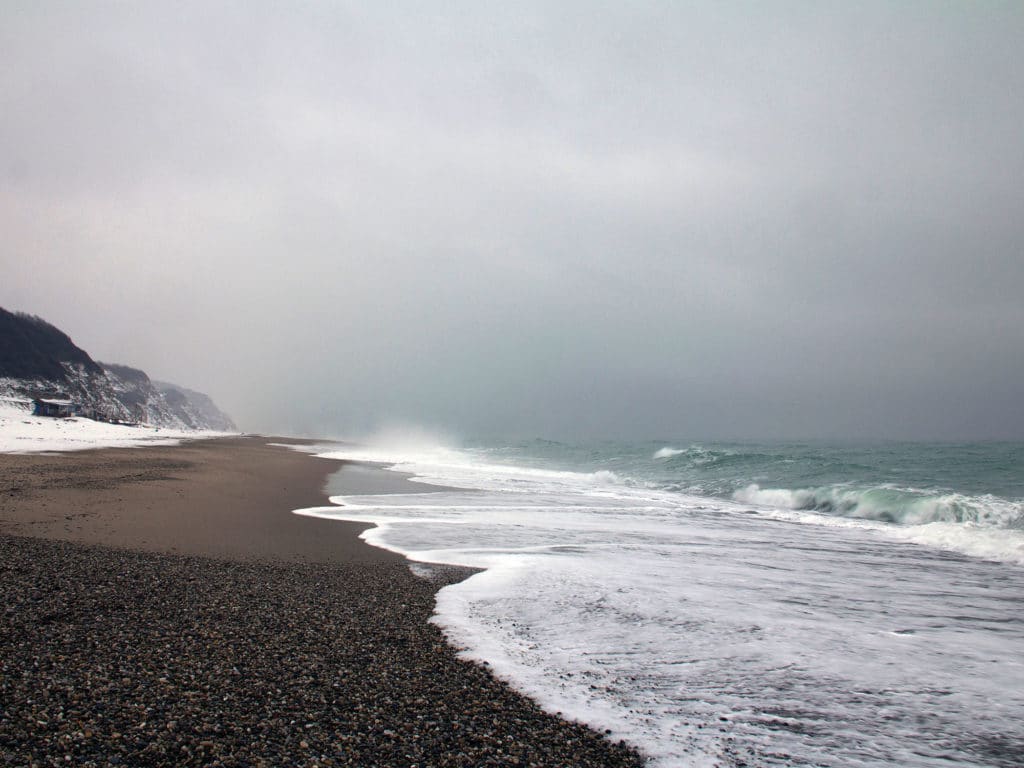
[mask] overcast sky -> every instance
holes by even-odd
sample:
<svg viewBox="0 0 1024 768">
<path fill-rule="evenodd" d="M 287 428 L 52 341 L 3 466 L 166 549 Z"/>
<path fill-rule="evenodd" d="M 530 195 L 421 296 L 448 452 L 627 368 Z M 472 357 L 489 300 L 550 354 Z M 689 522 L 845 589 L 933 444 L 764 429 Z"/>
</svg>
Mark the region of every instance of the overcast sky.
<svg viewBox="0 0 1024 768">
<path fill-rule="evenodd" d="M 158 377 L 206 391 L 246 429 L 346 436 L 392 422 L 440 427 L 456 434 L 567 437 L 1024 437 L 1024 3 L 630 2 L 103 3 L 0 0 L 0 306 L 38 314 L 57 325 L 97 359 L 135 365 Z"/>
</svg>

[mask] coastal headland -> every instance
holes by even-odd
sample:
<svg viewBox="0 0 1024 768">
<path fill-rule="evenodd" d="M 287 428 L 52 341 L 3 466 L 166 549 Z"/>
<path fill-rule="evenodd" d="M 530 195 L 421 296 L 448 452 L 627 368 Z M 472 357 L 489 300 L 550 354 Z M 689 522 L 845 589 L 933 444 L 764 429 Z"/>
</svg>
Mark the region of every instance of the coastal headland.
<svg viewBox="0 0 1024 768">
<path fill-rule="evenodd" d="M 194 766 L 640 766 L 644 762 L 634 750 L 545 712 L 494 678 L 485 667 L 462 661 L 430 622 L 436 590 L 469 574 L 463 569 L 438 568 L 430 580 L 413 575 L 401 557 L 362 543 L 359 525 L 292 515 L 292 509 L 327 504 L 322 488 L 339 465 L 251 437 L 196 441 L 179 446 L 26 455 L 0 454 L 0 687 L 0 763 L 9 765 Z"/>
</svg>

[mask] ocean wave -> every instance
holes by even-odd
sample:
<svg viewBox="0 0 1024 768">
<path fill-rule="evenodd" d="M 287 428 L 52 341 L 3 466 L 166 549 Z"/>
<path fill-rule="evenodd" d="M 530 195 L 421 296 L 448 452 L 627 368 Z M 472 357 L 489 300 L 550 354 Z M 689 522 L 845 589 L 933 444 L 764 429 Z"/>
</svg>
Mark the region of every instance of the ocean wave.
<svg viewBox="0 0 1024 768">
<path fill-rule="evenodd" d="M 665 445 L 649 457 L 664 471 L 676 473 L 694 471 L 702 473 L 730 471 L 740 473 L 758 468 L 775 467 L 792 463 L 791 457 L 742 448 L 708 447 L 696 444 L 683 449 Z"/>
<path fill-rule="evenodd" d="M 663 447 L 654 453 L 652 458 L 656 460 L 670 458 L 687 453 L 689 449 L 677 449 L 669 447 Z"/>
<path fill-rule="evenodd" d="M 619 475 L 613 471 L 607 470 L 600 470 L 583 476 L 592 478 L 594 482 L 602 484 L 618 484 L 623 482 Z"/>
<path fill-rule="evenodd" d="M 933 493 L 888 487 L 857 488 L 846 486 L 833 486 L 808 489 L 762 488 L 756 484 L 751 484 L 732 493 L 734 500 L 755 505 L 799 511 L 809 511 L 834 516 L 877 521 L 902 525 L 919 525 L 936 522 L 970 524 L 987 528 L 1018 529 L 1024 528 L 1024 502 L 1008 500 L 991 495 L 970 496 L 958 493 Z"/>
<path fill-rule="evenodd" d="M 725 459 L 742 454 L 731 451 L 707 449 L 699 445 L 693 445 L 683 449 L 666 446 L 655 452 L 651 458 L 654 460 L 672 465 L 699 467 L 720 462 Z"/>
</svg>

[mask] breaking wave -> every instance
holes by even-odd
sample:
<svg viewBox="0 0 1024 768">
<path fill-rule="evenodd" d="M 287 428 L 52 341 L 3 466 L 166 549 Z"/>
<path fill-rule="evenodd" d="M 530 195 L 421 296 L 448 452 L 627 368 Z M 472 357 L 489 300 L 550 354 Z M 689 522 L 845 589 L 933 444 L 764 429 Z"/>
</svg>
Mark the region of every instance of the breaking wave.
<svg viewBox="0 0 1024 768">
<path fill-rule="evenodd" d="M 890 487 L 859 488 L 836 486 L 808 489 L 762 488 L 755 483 L 733 492 L 733 499 L 748 504 L 800 511 L 809 511 L 833 516 L 876 521 L 905 525 L 918 525 L 936 522 L 970 524 L 991 528 L 1024 529 L 1024 503 L 1000 498 L 992 495 L 970 496 L 958 493 L 930 494 L 926 492 Z"/>
<path fill-rule="evenodd" d="M 653 458 L 656 459 L 664 459 L 687 453 L 688 449 L 677 449 L 669 447 L 664 447 L 654 453 Z"/>
</svg>

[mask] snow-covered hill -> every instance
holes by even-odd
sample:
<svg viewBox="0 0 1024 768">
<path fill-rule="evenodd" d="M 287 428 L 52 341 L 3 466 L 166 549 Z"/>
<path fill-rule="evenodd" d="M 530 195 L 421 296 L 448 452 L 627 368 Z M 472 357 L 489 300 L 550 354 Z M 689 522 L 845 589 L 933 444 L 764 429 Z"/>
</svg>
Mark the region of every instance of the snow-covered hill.
<svg viewBox="0 0 1024 768">
<path fill-rule="evenodd" d="M 66 334 L 37 317 L 0 309 L 0 397 L 27 400 L 38 398 L 68 399 L 75 403 L 80 413 L 98 420 L 134 423 L 176 430 L 212 430 L 222 432 L 236 431 L 235 425 L 205 394 L 164 382 L 154 383 L 144 371 L 118 364 L 97 363 L 83 350 L 76 346 Z"/>
</svg>

